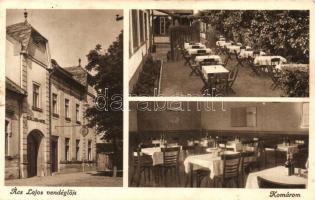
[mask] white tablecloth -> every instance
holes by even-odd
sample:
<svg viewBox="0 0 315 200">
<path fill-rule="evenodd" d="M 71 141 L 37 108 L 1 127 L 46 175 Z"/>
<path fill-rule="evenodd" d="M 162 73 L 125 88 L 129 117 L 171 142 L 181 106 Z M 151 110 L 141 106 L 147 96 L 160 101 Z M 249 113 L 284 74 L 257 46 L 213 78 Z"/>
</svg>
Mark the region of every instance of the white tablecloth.
<svg viewBox="0 0 315 200">
<path fill-rule="evenodd" d="M 210 174 L 210 178 L 212 179 L 216 176 L 222 175 L 223 173 L 223 160 L 221 160 L 221 156 L 219 156 L 215 153 L 208 153 L 210 154 L 195 155 L 189 156 L 185 159 L 184 163 L 185 171 L 187 174 L 191 172 L 191 163 L 193 166 L 193 170 L 195 170 L 203 168 L 209 169 L 211 173 Z M 248 157 L 249 162 L 250 161 L 252 161 L 256 160 L 255 157 Z M 232 154 L 236 152 L 232 152 L 228 151 L 228 153 Z"/>
<path fill-rule="evenodd" d="M 285 151 L 285 152 L 294 154 L 298 152 L 299 151 L 298 146 L 298 144 L 292 144 L 289 146 L 290 145 L 279 144 L 278 146 L 277 144 L 277 149 L 281 151 Z"/>
<path fill-rule="evenodd" d="M 257 65 L 271 65 L 271 59 L 276 58 L 280 58 L 280 65 L 281 63 L 285 63 L 287 62 L 286 59 L 281 56 L 257 56 L 254 60 L 254 64 Z"/>
<path fill-rule="evenodd" d="M 240 57 L 245 58 L 249 58 L 249 57 L 253 58 L 253 52 L 255 51 L 251 50 L 245 50 L 240 52 Z M 266 54 L 266 53 L 262 51 L 261 50 L 259 55 L 262 56 Z"/>
<path fill-rule="evenodd" d="M 222 64 L 222 61 L 220 56 L 218 55 L 207 55 L 203 56 L 197 56 L 196 55 L 195 60 L 197 63 L 201 62 L 206 59 L 213 59 L 219 63 L 217 64 Z"/>
<path fill-rule="evenodd" d="M 301 177 L 296 175 L 288 176 L 288 169 L 283 166 L 276 166 L 278 167 L 271 168 L 256 172 L 250 173 L 247 179 L 246 184 L 246 188 L 259 188 L 257 178 L 257 176 L 259 176 L 268 180 L 281 183 L 292 184 L 306 184 L 307 186 L 307 178 Z M 296 174 L 297 173 L 297 169 L 295 169 Z"/>
<path fill-rule="evenodd" d="M 234 53 L 234 51 L 237 51 L 235 52 L 240 53 L 240 47 L 242 46 L 234 45 L 229 45 L 225 47 L 229 50 L 230 53 Z"/>
<path fill-rule="evenodd" d="M 227 46 L 232 44 L 232 42 L 222 41 L 221 40 L 216 42 L 216 46 L 222 47 Z"/>
<path fill-rule="evenodd" d="M 197 54 L 198 50 L 204 50 L 207 52 L 205 53 L 211 54 L 212 52 L 213 51 L 209 48 L 204 48 L 206 49 L 187 49 L 187 51 L 189 55 L 196 54 Z"/>
<path fill-rule="evenodd" d="M 221 65 L 205 65 L 203 66 L 202 67 L 202 71 L 203 73 L 205 78 L 208 79 L 208 74 L 217 74 L 228 73 L 229 71 Z"/>
<path fill-rule="evenodd" d="M 187 49 L 188 49 L 188 46 L 197 45 L 204 45 L 202 43 L 198 42 L 196 43 L 191 44 L 189 43 L 184 43 L 184 48 Z"/>
<path fill-rule="evenodd" d="M 205 49 L 207 47 L 203 44 L 199 44 L 197 45 L 187 45 L 185 49 L 187 50 L 188 49 L 192 49 L 193 46 L 198 46 L 200 50 L 201 49 Z"/>
</svg>

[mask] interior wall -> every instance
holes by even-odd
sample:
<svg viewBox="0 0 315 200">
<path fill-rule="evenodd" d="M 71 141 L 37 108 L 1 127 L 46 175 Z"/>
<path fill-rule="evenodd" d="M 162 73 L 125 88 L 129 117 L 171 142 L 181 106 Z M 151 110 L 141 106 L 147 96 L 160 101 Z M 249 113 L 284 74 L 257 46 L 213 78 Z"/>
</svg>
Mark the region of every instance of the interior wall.
<svg viewBox="0 0 315 200">
<path fill-rule="evenodd" d="M 190 130 L 205 130 L 236 131 L 271 132 L 269 133 L 278 132 L 293 134 L 304 134 L 308 133 L 308 128 L 301 128 L 302 108 L 302 102 L 287 102 L 275 103 L 269 102 L 265 103 L 259 102 L 223 102 L 225 103 L 218 102 L 205 104 L 200 102 L 198 104 L 191 102 L 184 102 L 181 106 L 182 111 L 174 111 L 177 109 L 168 108 L 161 111 L 154 111 L 154 106 L 148 105 L 146 109 L 151 110 L 141 111 L 133 106 L 138 111 L 130 111 L 129 124 L 130 131 L 166 131 L 181 130 L 185 131 Z M 240 107 L 256 107 L 256 127 L 231 127 L 231 108 Z M 186 108 L 189 103 L 189 109 Z"/>
<path fill-rule="evenodd" d="M 258 131 L 281 131 L 296 132 L 297 134 L 303 132 L 308 132 L 308 129 L 304 128 L 301 128 L 302 104 L 301 102 L 296 102 L 292 103 L 288 102 L 275 103 L 269 102 L 270 103 L 254 102 L 224 102 L 223 107 L 225 111 L 222 111 L 221 106 L 215 111 L 201 111 L 201 128 L 209 130 L 240 130 L 251 131 L 249 130 Z M 231 127 L 231 108 L 236 107 L 247 107 L 249 106 L 254 106 L 257 108 L 256 115 L 257 127 Z"/>
<path fill-rule="evenodd" d="M 196 107 L 195 103 L 187 102 L 176 102 L 172 104 L 168 104 L 165 102 L 160 102 L 158 106 L 161 107 L 165 106 L 166 107 L 159 111 L 154 111 L 154 102 L 147 106 L 149 110 L 141 111 L 138 108 L 137 115 L 137 122 L 138 120 L 137 126 L 139 131 L 161 131 L 184 130 L 199 130 L 201 127 L 201 112 L 196 111 Z M 142 109 L 146 105 L 141 105 Z M 134 116 L 132 113 L 130 116 Z"/>
</svg>

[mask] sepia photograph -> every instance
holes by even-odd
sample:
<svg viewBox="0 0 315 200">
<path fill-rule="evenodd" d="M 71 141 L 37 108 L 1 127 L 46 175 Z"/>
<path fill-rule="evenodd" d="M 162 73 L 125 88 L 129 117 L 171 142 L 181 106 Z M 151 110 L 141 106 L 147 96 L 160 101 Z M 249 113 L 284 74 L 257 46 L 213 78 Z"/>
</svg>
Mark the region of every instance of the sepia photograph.
<svg viewBox="0 0 315 200">
<path fill-rule="evenodd" d="M 308 182 L 309 132 L 309 102 L 223 102 L 159 101 L 140 101 L 130 102 L 129 127 L 129 187 L 172 187 L 243 188 L 248 189 L 273 188 L 300 189 L 307 188 Z"/>
<path fill-rule="evenodd" d="M 123 88 L 123 10 L 89 10 L 25 9 L 6 9 L 5 80 L 5 128 L 3 136 L 5 145 L 5 186 L 61 186 L 118 187 L 123 185 L 123 152 L 122 131 L 123 127 L 122 110 L 103 109 L 101 100 L 95 100 L 100 96 L 117 94 L 122 98 Z"/>
<path fill-rule="evenodd" d="M 198 96 L 215 97 L 219 96 L 236 97 L 309 97 L 309 91 L 309 16 L 309 10 L 130 10 L 129 15 L 129 88 L 130 96 Z"/>
</svg>

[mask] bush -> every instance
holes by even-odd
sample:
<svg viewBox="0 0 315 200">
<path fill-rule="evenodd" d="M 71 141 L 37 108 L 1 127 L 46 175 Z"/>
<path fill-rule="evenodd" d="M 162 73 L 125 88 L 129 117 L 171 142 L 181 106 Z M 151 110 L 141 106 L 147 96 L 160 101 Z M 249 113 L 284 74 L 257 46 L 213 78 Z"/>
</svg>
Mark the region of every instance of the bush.
<svg viewBox="0 0 315 200">
<path fill-rule="evenodd" d="M 292 97 L 308 97 L 309 95 L 309 75 L 308 71 L 297 70 L 291 71 L 293 70 L 284 70 L 281 72 L 283 72 L 280 80 L 285 93 L 285 96 Z"/>
<path fill-rule="evenodd" d="M 145 61 L 143 65 L 142 71 L 140 72 L 138 80 L 133 90 L 133 94 L 135 95 L 142 96 L 153 96 L 154 94 L 154 90 L 158 85 L 157 80 L 159 79 L 160 71 L 160 62 L 158 61 L 154 61 L 151 55 L 149 55 L 147 59 Z"/>
</svg>

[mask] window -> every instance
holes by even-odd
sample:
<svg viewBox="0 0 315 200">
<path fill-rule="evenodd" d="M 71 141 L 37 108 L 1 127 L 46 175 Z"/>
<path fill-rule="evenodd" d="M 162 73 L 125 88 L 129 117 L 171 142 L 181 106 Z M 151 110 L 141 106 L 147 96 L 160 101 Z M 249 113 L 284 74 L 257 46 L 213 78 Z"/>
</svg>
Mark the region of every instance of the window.
<svg viewBox="0 0 315 200">
<path fill-rule="evenodd" d="M 165 29 L 166 30 L 165 26 L 166 28 L 166 21 L 165 17 L 160 17 L 160 33 L 161 35 L 165 35 L 165 31 L 166 33 Z"/>
<path fill-rule="evenodd" d="M 80 105 L 78 104 L 76 104 L 76 122 L 79 123 L 80 123 Z"/>
<path fill-rule="evenodd" d="M 301 127 L 304 128 L 308 128 L 309 126 L 309 103 L 303 103 L 302 106 L 302 110 L 301 123 Z"/>
<path fill-rule="evenodd" d="M 65 138 L 65 160 L 68 161 L 70 160 L 70 139 L 69 138 Z"/>
<path fill-rule="evenodd" d="M 57 117 L 58 115 L 58 98 L 57 94 L 53 93 L 52 96 L 52 111 L 54 116 Z"/>
<path fill-rule="evenodd" d="M 70 121 L 69 105 L 69 99 L 65 99 L 65 116 L 66 120 Z"/>
<path fill-rule="evenodd" d="M 92 141 L 90 140 L 88 140 L 88 160 L 92 160 Z"/>
<path fill-rule="evenodd" d="M 78 138 L 76 141 L 76 160 L 80 160 L 80 141 Z"/>
<path fill-rule="evenodd" d="M 133 48 L 135 49 L 137 48 L 139 44 L 137 43 L 139 43 L 138 36 L 138 17 L 137 10 L 132 10 L 132 26 L 133 42 Z"/>
<path fill-rule="evenodd" d="M 37 84 L 33 83 L 33 109 L 40 111 L 39 108 L 40 110 L 40 86 Z"/>
<path fill-rule="evenodd" d="M 139 11 L 139 17 L 140 31 L 140 42 L 143 43 L 144 41 L 144 24 L 143 15 L 143 11 Z"/>
</svg>

